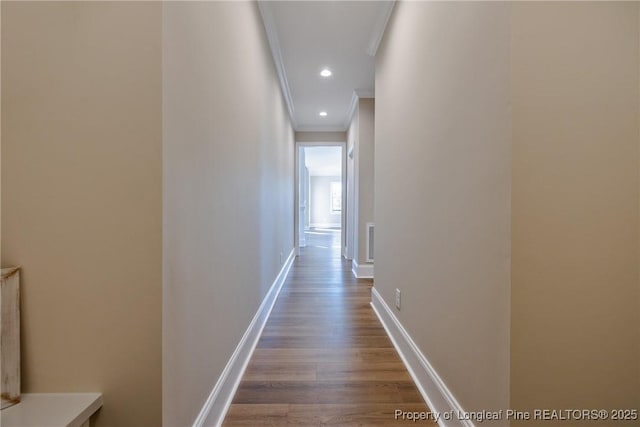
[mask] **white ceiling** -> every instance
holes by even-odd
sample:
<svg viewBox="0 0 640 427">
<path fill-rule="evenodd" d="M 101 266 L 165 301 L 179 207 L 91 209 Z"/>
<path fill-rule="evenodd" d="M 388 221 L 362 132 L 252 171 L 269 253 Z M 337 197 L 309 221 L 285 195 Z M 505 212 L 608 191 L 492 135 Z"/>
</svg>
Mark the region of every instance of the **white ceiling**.
<svg viewBox="0 0 640 427">
<path fill-rule="evenodd" d="M 355 103 L 354 90 L 360 97 L 372 97 L 374 88 L 374 57 L 393 5 L 393 1 L 326 1 L 263 1 L 259 3 L 280 80 L 296 130 L 303 131 L 325 131 L 346 130 Z M 322 78 L 319 73 L 325 66 L 333 72 L 332 77 Z M 319 111 L 327 111 L 327 117 L 319 117 Z"/>
<path fill-rule="evenodd" d="M 342 170 L 342 148 L 338 146 L 322 146 L 318 147 L 305 147 L 305 164 L 309 170 L 309 176 L 341 176 Z"/>
</svg>

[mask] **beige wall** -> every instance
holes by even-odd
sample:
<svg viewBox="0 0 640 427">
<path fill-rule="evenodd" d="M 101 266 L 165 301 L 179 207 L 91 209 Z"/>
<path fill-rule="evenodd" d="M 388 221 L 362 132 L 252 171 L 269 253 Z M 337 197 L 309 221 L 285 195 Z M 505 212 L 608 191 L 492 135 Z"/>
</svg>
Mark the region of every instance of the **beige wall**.
<svg viewBox="0 0 640 427">
<path fill-rule="evenodd" d="M 347 131 L 347 154 L 353 149 L 353 159 L 347 158 L 348 195 L 347 208 L 347 224 L 352 224 L 347 226 L 347 243 L 353 239 L 353 251 L 349 250 L 348 258 L 352 258 L 359 264 L 366 264 L 366 246 L 367 223 L 374 222 L 374 115 L 375 100 L 371 98 L 359 98 Z M 351 212 L 348 207 L 352 206 Z"/>
<path fill-rule="evenodd" d="M 639 354 L 638 223 L 638 157 L 639 47 L 638 2 L 572 2 L 568 3 L 518 3 L 513 6 L 512 83 L 513 92 L 512 275 L 512 346 L 511 350 L 512 406 L 524 409 L 545 407 L 564 408 L 638 408 L 640 401 Z M 589 425 L 625 425 L 620 422 L 606 421 Z M 561 422 L 557 425 L 585 425 L 581 423 Z"/>
<path fill-rule="evenodd" d="M 164 424 L 168 426 L 191 425 L 237 345 L 282 265 L 280 254 L 286 259 L 293 247 L 294 135 L 282 96 L 257 6 L 254 2 L 176 2 L 164 4 L 163 34 L 164 174 L 164 235 L 165 239 L 163 411 Z"/>
<path fill-rule="evenodd" d="M 509 5 L 505 3 L 401 2 L 396 5 L 376 60 L 375 189 L 376 252 L 375 287 L 390 307 L 394 307 L 394 293 L 396 286 L 402 290 L 402 309 L 394 313 L 466 411 L 509 407 L 509 313 L 510 175 L 509 56 Z"/>
<path fill-rule="evenodd" d="M 640 350 L 639 197 L 640 11 L 636 2 L 440 3 L 402 3 L 396 5 L 376 63 L 376 287 L 392 307 L 395 284 L 402 283 L 403 305 L 398 317 L 465 409 L 510 408 L 637 408 L 640 401 Z M 609 420 L 592 425 L 627 425 Z M 561 421 L 558 425 L 577 426 L 585 423 Z"/>
<path fill-rule="evenodd" d="M 356 250 L 355 248 L 357 240 L 356 226 L 357 222 L 356 218 L 357 214 L 356 191 L 355 155 L 358 127 L 358 105 L 357 103 L 354 112 L 348 128 L 346 132 L 346 179 L 347 189 L 345 239 L 345 257 L 349 260 L 353 260 Z M 349 157 L 349 152 L 353 152 L 353 156 Z"/>
<path fill-rule="evenodd" d="M 2 6 L 0 3 L 0 266 L 2 262 L 2 226 L 1 228 L 2 220 L 2 199 L 1 194 L 2 184 L 2 131 L 1 133 L 2 125 L 2 101 L 1 103 L 2 95 L 2 83 L 1 85 L 2 73 L 1 61 L 2 55 L 2 12 Z"/>
<path fill-rule="evenodd" d="M 346 133 L 337 131 L 335 132 L 314 132 L 300 131 L 295 133 L 295 140 L 298 142 L 346 142 Z"/>
<path fill-rule="evenodd" d="M 318 225 L 322 226 L 328 224 L 334 227 L 340 227 L 342 218 L 341 212 L 332 212 L 331 207 L 331 182 L 343 183 L 341 176 L 309 176 L 310 186 L 309 198 L 310 218 L 310 226 Z"/>
<path fill-rule="evenodd" d="M 96 419 L 95 426 L 158 426 L 161 422 L 161 288 L 162 273 L 161 172 L 161 5 L 144 3 L 36 2 L 2 2 L 2 266 L 22 265 L 22 392 L 103 392 L 105 404 Z"/>
<path fill-rule="evenodd" d="M 356 195 L 357 211 L 356 228 L 357 244 L 355 248 L 354 258 L 360 264 L 366 263 L 367 253 L 366 245 L 367 239 L 367 223 L 374 222 L 374 108 L 375 102 L 373 98 L 361 98 L 358 102 L 358 107 L 357 111 L 358 117 L 357 123 L 358 127 L 357 141 L 355 153 Z"/>
</svg>

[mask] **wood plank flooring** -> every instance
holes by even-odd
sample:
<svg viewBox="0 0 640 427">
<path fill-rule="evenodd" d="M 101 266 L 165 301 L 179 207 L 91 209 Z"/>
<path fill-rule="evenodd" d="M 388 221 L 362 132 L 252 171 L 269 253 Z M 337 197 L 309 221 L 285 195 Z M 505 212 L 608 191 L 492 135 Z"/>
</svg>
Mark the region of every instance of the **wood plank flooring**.
<svg viewBox="0 0 640 427">
<path fill-rule="evenodd" d="M 325 230 L 307 232 L 307 245 L 295 261 L 263 332 L 224 422 L 224 426 L 378 426 L 415 425 L 413 420 L 395 420 L 394 411 L 429 411 L 369 303 L 372 281 L 356 280 L 351 273 L 350 263 L 341 259 L 339 246 L 340 232 Z M 421 421 L 419 425 L 437 425 L 433 423 Z"/>
</svg>

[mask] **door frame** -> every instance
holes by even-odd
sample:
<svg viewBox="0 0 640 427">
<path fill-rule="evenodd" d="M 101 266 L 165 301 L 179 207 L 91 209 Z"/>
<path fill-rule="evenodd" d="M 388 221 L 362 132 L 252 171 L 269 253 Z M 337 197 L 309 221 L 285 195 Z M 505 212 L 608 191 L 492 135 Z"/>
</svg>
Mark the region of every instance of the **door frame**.
<svg viewBox="0 0 640 427">
<path fill-rule="evenodd" d="M 300 148 L 305 147 L 319 147 L 334 146 L 341 147 L 342 169 L 341 175 L 342 187 L 342 200 L 341 223 L 341 256 L 345 257 L 346 238 L 347 234 L 346 225 L 346 213 L 349 208 L 347 205 L 347 193 L 346 189 L 347 171 L 347 142 L 317 142 L 295 141 L 295 148 L 294 175 L 294 242 L 295 254 L 297 257 L 300 253 L 299 221 L 300 203 L 299 197 L 300 193 L 299 158 Z"/>
</svg>

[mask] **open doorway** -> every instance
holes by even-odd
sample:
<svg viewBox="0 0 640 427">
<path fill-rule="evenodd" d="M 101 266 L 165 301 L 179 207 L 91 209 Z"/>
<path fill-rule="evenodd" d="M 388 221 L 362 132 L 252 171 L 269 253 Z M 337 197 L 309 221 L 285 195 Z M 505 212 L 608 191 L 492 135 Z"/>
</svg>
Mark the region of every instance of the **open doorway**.
<svg viewBox="0 0 640 427">
<path fill-rule="evenodd" d="M 298 170 L 298 177 L 297 194 L 299 203 L 297 227 L 298 241 L 299 248 L 305 248 L 324 249 L 338 255 L 342 255 L 344 246 L 345 205 L 344 146 L 340 145 L 299 145 L 297 150 Z"/>
</svg>

